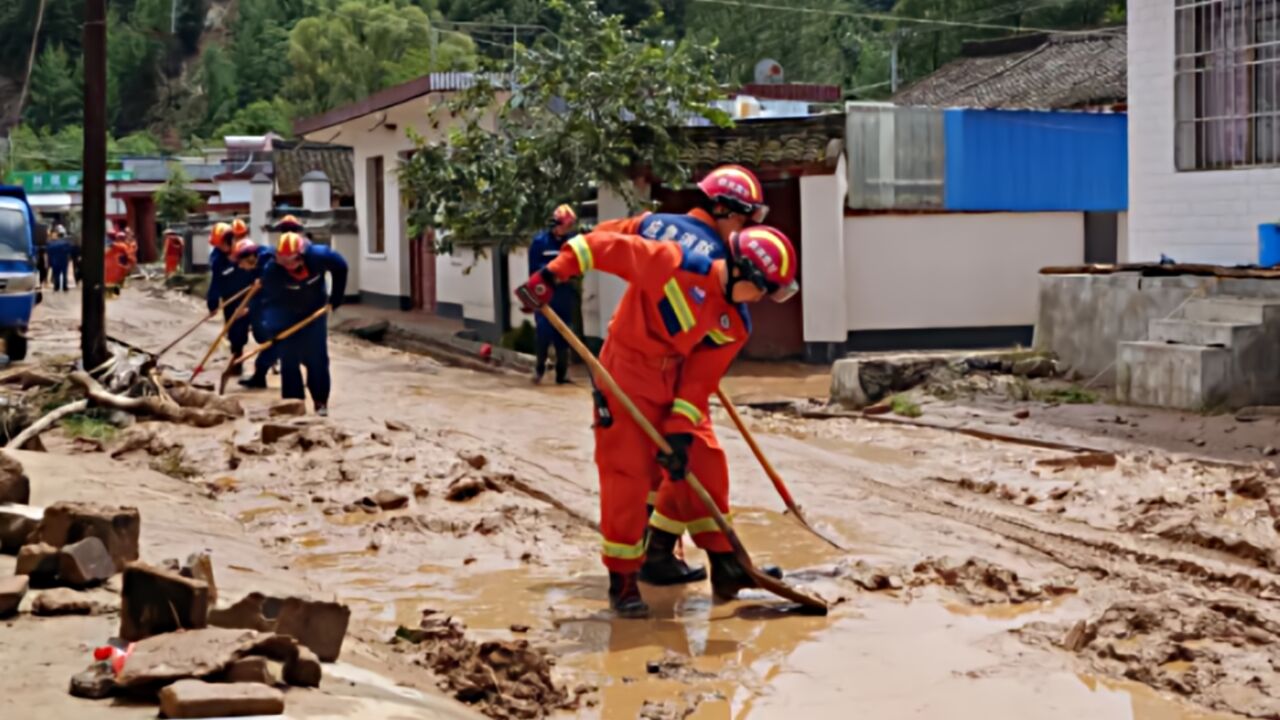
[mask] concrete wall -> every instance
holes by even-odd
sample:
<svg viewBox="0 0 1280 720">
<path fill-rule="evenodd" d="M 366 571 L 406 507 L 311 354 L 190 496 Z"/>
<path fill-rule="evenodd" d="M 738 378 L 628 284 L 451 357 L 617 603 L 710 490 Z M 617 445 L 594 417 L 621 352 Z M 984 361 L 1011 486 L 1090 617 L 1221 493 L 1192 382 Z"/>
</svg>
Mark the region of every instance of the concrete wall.
<svg viewBox="0 0 1280 720">
<path fill-rule="evenodd" d="M 1131 252 L 1130 248 L 1129 227 L 1129 217 L 1127 212 L 1118 213 L 1117 222 L 1117 263 L 1124 263 L 1130 262 Z"/>
<path fill-rule="evenodd" d="M 835 173 L 830 175 L 800 177 L 801 211 L 801 296 L 806 311 L 803 317 L 805 343 L 844 343 L 850 328 L 848 312 L 850 305 L 848 297 L 851 291 L 846 258 L 849 244 L 846 238 L 846 224 L 843 212 L 847 182 L 843 156 Z"/>
<path fill-rule="evenodd" d="M 844 272 L 847 330 L 1028 326 L 1036 322 L 1039 269 L 1049 265 L 1080 264 L 1083 260 L 1083 217 L 1080 213 L 878 215 L 845 218 Z M 823 305 L 809 305 L 806 298 L 806 308 L 818 313 L 825 312 Z"/>
<path fill-rule="evenodd" d="M 1147 340 L 1150 320 L 1170 317 L 1195 292 L 1214 294 L 1223 290 L 1215 279 L 1195 277 L 1144 278 L 1137 273 L 1118 273 L 1110 275 L 1039 275 L 1039 311 L 1036 325 L 1034 346 L 1037 350 L 1052 352 L 1078 372 L 1090 378 L 1101 372 L 1103 382 L 1112 382 L 1119 342 Z"/>
<path fill-rule="evenodd" d="M 476 250 L 459 248 L 451 255 L 438 255 L 436 259 L 436 282 L 437 302 L 450 304 L 461 307 L 464 318 L 479 322 L 494 323 L 492 260 L 488 253 L 482 257 Z"/>
<path fill-rule="evenodd" d="M 217 185 L 221 203 L 225 204 L 240 203 L 250 203 L 252 199 L 251 183 L 248 179 L 227 180 L 218 181 Z"/>
<path fill-rule="evenodd" d="M 591 272 L 583 279 L 583 293 L 582 306 L 584 334 L 590 337 L 603 338 L 607 336 L 607 326 L 626 288 L 626 283 L 617 277 L 600 272 Z M 627 217 L 633 215 L 622 196 L 606 187 L 599 189 L 597 205 L 598 221 Z M 648 187 L 640 189 L 641 197 L 648 197 Z"/>
<path fill-rule="evenodd" d="M 1129 119 L 1134 132 L 1129 133 L 1130 173 L 1130 260 L 1154 261 L 1163 253 L 1179 261 L 1230 264 L 1258 261 L 1256 227 L 1260 222 L 1275 221 L 1280 214 L 1280 168 L 1185 172 L 1176 172 L 1174 160 L 1174 3 L 1169 0 L 1130 0 L 1128 7 L 1128 71 Z"/>
</svg>

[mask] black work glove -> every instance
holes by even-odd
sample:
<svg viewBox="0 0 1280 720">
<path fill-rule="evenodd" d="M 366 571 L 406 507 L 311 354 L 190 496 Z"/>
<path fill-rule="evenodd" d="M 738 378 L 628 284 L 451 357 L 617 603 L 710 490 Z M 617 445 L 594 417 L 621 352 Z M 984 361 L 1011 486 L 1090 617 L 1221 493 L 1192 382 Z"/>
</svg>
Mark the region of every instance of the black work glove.
<svg viewBox="0 0 1280 720">
<path fill-rule="evenodd" d="M 676 433 L 663 436 L 673 452 L 669 453 L 658 452 L 657 463 L 667 470 L 671 479 L 676 482 L 685 479 L 688 468 L 688 451 L 693 441 L 693 435 L 689 433 Z"/>
</svg>

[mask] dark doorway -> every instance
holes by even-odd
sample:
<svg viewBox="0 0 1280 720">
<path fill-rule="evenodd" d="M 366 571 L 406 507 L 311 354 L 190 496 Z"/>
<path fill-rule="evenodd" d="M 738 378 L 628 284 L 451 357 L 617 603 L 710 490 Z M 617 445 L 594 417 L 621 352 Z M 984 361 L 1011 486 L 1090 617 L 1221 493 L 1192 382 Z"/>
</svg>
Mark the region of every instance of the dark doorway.
<svg viewBox="0 0 1280 720">
<path fill-rule="evenodd" d="M 1117 248 L 1118 242 L 1118 214 L 1114 212 L 1085 212 L 1084 217 L 1084 231 L 1085 237 L 1084 260 L 1085 264 L 1113 264 L 1117 262 L 1118 254 Z"/>
</svg>

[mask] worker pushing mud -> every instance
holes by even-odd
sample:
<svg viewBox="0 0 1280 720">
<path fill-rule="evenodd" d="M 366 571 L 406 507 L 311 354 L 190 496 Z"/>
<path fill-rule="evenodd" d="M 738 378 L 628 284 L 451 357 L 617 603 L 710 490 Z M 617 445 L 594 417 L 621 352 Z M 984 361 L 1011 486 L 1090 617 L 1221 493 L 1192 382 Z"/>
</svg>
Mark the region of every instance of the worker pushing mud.
<svg viewBox="0 0 1280 720">
<path fill-rule="evenodd" d="M 529 279 L 518 294 L 531 312 L 550 302 L 556 286 L 595 268 L 621 277 L 629 283 L 611 323 L 600 359 L 648 420 L 659 427 L 673 452 L 659 456 L 639 425 L 626 415 L 616 414 L 606 427 L 597 422 L 595 459 L 600 476 L 603 561 L 609 572 L 610 605 L 620 617 L 644 617 L 649 613 L 638 586 L 641 568 L 648 564 L 653 575 L 671 574 L 687 578 L 687 568 L 657 566 L 679 563 L 669 551 L 655 547 L 655 560 L 646 560 L 647 498 L 652 487 L 658 485 L 654 525 L 672 545 L 687 530 L 709 555 L 713 592 L 720 599 L 730 599 L 754 584 L 695 493 L 682 480 L 689 471 L 697 474 L 721 511 L 729 512 L 728 462 L 708 422 L 710 395 L 749 336 L 750 323 L 742 305 L 769 297 L 781 303 L 796 293 L 796 253 L 783 233 L 761 225 L 731 235 L 727 257 L 716 260 L 676 243 L 655 243 L 638 236 L 600 230 L 571 239 L 552 262 Z"/>
<path fill-rule="evenodd" d="M 211 231 L 209 264 L 211 276 L 206 298 L 207 309 L 212 313 L 222 305 L 224 319 L 231 324 L 226 336 L 230 344 L 233 357 L 240 356 L 248 342 L 251 321 L 248 314 L 234 319 L 237 304 L 223 301 L 236 295 L 255 281 L 255 274 L 241 269 L 232 259 L 234 248 L 234 235 L 231 225 L 224 223 L 216 223 Z M 241 368 L 233 366 L 232 373 L 237 374 L 241 373 Z"/>
<path fill-rule="evenodd" d="M 561 205 L 553 212 L 549 227 L 536 234 L 529 249 L 529 271 L 532 276 L 558 255 L 565 241 L 574 234 L 577 221 L 576 212 L 568 205 Z M 555 381 L 557 385 L 569 383 L 568 374 L 570 349 L 567 343 L 543 316 L 535 316 L 536 339 L 534 383 L 539 384 L 543 379 L 551 347 L 555 347 Z M 566 283 L 556 287 L 550 306 L 561 317 L 571 321 L 577 298 L 577 292 L 572 284 Z"/>
<path fill-rule="evenodd" d="M 243 238 L 235 243 L 231 259 L 241 271 L 249 274 L 254 282 L 260 281 L 267 265 L 275 260 L 275 250 L 268 246 L 259 245 L 251 239 Z M 248 377 L 241 377 L 238 384 L 247 389 L 265 389 L 267 385 L 267 376 L 278 357 L 278 349 L 273 345 L 257 355 L 254 361 L 254 372 Z M 248 308 L 249 322 L 253 338 L 259 344 L 267 343 L 273 337 L 267 328 L 265 313 L 265 295 L 260 292 L 250 299 Z"/>
<path fill-rule="evenodd" d="M 314 244 L 296 232 L 286 232 L 280 238 L 274 257 L 266 263 L 262 271 L 263 319 L 265 330 L 274 338 L 327 306 L 334 312 L 340 307 L 346 288 L 348 265 L 339 253 L 328 247 Z M 326 417 L 331 390 L 326 317 L 319 317 L 279 342 L 283 399 L 304 399 L 309 390 L 317 414 Z M 330 276 L 331 289 L 326 291 L 325 274 Z M 303 367 L 306 371 L 305 387 L 302 374 Z"/>
<path fill-rule="evenodd" d="M 752 171 L 737 165 L 725 165 L 712 170 L 697 184 L 702 195 L 699 206 L 684 214 L 652 213 L 601 222 L 594 230 L 641 236 L 649 240 L 678 242 L 685 252 L 704 256 L 710 260 L 723 260 L 729 256 L 728 245 L 733 235 L 751 224 L 763 222 L 768 212 L 761 183 Z M 678 524 L 655 509 L 658 487 L 656 483 L 650 494 L 650 523 L 646 562 L 639 577 L 647 583 L 666 586 L 706 580 L 706 569 L 688 565 L 676 555 L 676 549 L 683 531 Z M 714 438 L 711 416 L 703 414 L 699 424 L 702 434 Z M 749 328 L 750 315 L 744 306 L 740 311 Z M 604 396 L 598 392 L 594 394 L 599 404 Z"/>
</svg>

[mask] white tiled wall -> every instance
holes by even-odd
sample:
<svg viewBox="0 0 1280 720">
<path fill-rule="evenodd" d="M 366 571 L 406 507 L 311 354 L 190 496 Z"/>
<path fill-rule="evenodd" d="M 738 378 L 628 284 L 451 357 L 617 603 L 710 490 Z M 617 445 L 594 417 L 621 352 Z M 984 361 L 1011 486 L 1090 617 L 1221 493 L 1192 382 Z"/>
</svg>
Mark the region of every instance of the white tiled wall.
<svg viewBox="0 0 1280 720">
<path fill-rule="evenodd" d="M 1129 0 L 1128 7 L 1130 199 L 1128 238 L 1130 261 L 1151 261 L 1163 253 L 1178 261 L 1233 264 L 1257 261 L 1257 224 L 1280 219 L 1280 168 L 1177 173 L 1174 168 L 1174 0 Z"/>
</svg>

